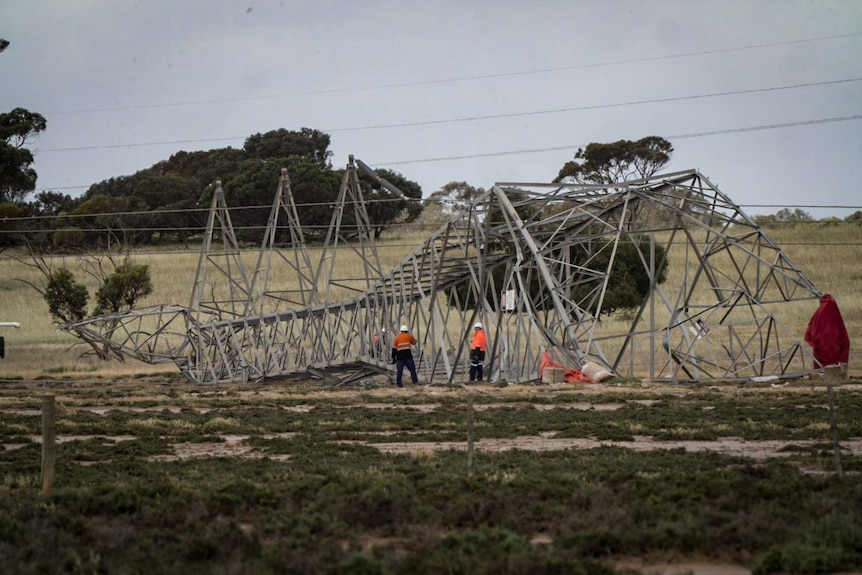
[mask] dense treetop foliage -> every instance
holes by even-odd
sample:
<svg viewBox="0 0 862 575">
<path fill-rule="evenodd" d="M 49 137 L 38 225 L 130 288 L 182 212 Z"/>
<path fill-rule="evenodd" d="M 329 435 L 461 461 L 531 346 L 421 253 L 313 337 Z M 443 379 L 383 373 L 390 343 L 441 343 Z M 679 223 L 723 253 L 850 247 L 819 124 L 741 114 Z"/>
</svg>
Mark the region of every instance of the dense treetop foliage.
<svg viewBox="0 0 862 575">
<path fill-rule="evenodd" d="M 46 119 L 40 114 L 18 107 L 8 112 L 0 112 L 0 203 L 23 201 L 26 195 L 35 189 L 37 175 L 31 165 L 35 159 L 30 150 L 25 147 L 32 138 L 46 129 Z M 9 42 L 0 37 L 0 54 L 8 47 Z"/>
<path fill-rule="evenodd" d="M 323 167 L 330 167 L 332 152 L 328 149 L 330 145 L 330 136 L 318 130 L 303 127 L 299 132 L 289 131 L 282 128 L 262 134 L 258 133 L 247 138 L 244 146 L 244 150 L 248 157 L 264 160 L 297 156 L 310 158 Z"/>
<path fill-rule="evenodd" d="M 670 142 L 658 136 L 648 136 L 637 141 L 621 140 L 611 143 L 592 143 L 577 151 L 573 159 L 563 166 L 554 181 L 556 182 L 571 181 L 582 183 L 607 184 L 637 178 L 648 178 L 669 163 L 673 148 Z"/>
<path fill-rule="evenodd" d="M 185 242 L 203 230 L 216 185 L 220 180 L 229 208 L 238 208 L 231 217 L 239 239 L 251 243 L 258 243 L 263 236 L 282 168 L 287 168 L 298 213 L 309 241 L 320 239 L 331 222 L 344 171 L 331 166 L 330 135 L 307 127 L 295 132 L 281 128 L 248 137 L 242 149 L 226 148 L 192 152 L 180 151 L 150 167 L 130 175 L 111 178 L 92 185 L 82 196 L 75 198 L 56 192 L 42 191 L 29 203 L 22 200 L 35 184 L 35 173 L 28 188 L 19 186 L 14 201 L 0 204 L 0 216 L 23 218 L 30 216 L 57 216 L 47 221 L 39 220 L 40 239 L 46 246 L 62 249 L 73 236 L 87 245 L 96 246 L 119 240 L 132 244 L 163 242 Z M 377 175 L 403 192 L 403 197 L 387 190 L 371 178 L 362 174 L 360 182 L 376 238 L 393 224 L 415 221 L 422 209 L 420 185 L 391 170 L 380 169 Z M 7 232 L 18 228 L 22 235 L 29 230 L 27 224 L 5 224 Z M 1 240 L 7 245 L 16 240 L 6 232 Z M 23 133 L 20 128 L 11 135 Z"/>
</svg>

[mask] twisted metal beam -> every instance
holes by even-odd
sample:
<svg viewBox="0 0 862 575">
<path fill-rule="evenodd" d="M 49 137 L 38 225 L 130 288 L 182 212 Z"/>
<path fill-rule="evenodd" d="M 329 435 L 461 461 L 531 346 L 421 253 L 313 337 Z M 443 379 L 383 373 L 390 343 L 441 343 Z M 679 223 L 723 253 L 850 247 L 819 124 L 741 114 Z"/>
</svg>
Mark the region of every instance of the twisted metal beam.
<svg viewBox="0 0 862 575">
<path fill-rule="evenodd" d="M 660 381 L 731 380 L 765 376 L 794 377 L 809 372 L 814 363 L 812 353 L 784 323 L 798 308 L 819 300 L 820 292 L 740 208 L 695 170 L 606 185 L 498 183 L 387 271 L 382 270 L 356 169 L 371 169 L 350 157 L 330 227 L 316 264 L 304 239 L 286 173 L 281 178 L 255 272 L 248 280 L 236 254 L 227 207 L 215 197 L 206 236 L 211 238 L 218 225 L 226 242 L 218 255 L 205 243 L 189 309 L 159 307 L 71 324 L 65 328 L 107 344 L 119 352 L 147 362 L 173 361 L 195 383 L 242 382 L 313 375 L 343 383 L 390 372 L 387 337 L 401 324 L 408 324 L 419 342 L 417 365 L 425 382 L 458 382 L 465 378 L 469 332 L 476 321 L 482 321 L 489 336 L 488 370 L 492 381 L 524 382 L 536 379 L 545 352 L 558 363 L 577 369 L 589 359 L 618 375 Z M 224 276 L 220 283 L 229 293 L 224 301 L 205 288 L 207 267 Z M 276 261 L 296 277 L 289 285 L 273 286 L 269 275 Z M 633 309 L 612 310 L 625 290 L 646 294 Z M 290 238 L 288 247 L 278 248 L 275 241 L 280 217 L 286 217 Z M 358 278 L 342 278 L 345 258 L 358 265 Z M 629 282 L 612 281 L 617 274 L 628 274 Z M 345 232 L 345 214 L 351 211 L 349 234 Z M 216 254 L 232 265 L 214 265 Z"/>
</svg>

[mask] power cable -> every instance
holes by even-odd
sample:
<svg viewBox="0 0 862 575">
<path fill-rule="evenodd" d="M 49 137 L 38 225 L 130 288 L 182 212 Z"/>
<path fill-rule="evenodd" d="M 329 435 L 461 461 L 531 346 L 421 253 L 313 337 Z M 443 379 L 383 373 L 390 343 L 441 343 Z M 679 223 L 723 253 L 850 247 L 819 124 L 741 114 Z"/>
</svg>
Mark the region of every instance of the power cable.
<svg viewBox="0 0 862 575">
<path fill-rule="evenodd" d="M 844 34 L 750 45 L 738 47 L 723 48 L 667 55 L 625 59 L 583 64 L 490 74 L 463 76 L 429 80 L 383 84 L 361 87 L 362 86 L 291 92 L 278 94 L 192 101 L 83 109 L 49 112 L 54 115 L 162 108 L 248 101 L 303 96 L 309 96 L 433 85 L 542 74 L 594 68 L 665 60 L 751 50 L 780 46 L 848 38 L 860 36 L 862 31 Z"/>
<path fill-rule="evenodd" d="M 68 223 L 72 224 L 79 221 L 124 217 L 150 218 L 169 214 L 198 213 L 209 212 L 209 208 L 193 208 L 182 210 L 163 210 L 95 213 L 85 214 L 68 214 L 10 217 L 0 218 L 0 234 L 33 233 L 62 230 L 56 224 Z M 137 226 L 120 228 L 102 227 L 77 228 L 83 231 L 101 232 L 124 230 L 137 232 L 156 231 L 201 231 L 207 226 L 202 222 L 196 225 L 154 227 L 152 226 Z M 862 210 L 862 205 L 814 205 L 738 204 L 740 208 L 756 208 L 841 209 Z M 842 220 L 784 220 L 770 221 L 763 224 L 770 226 L 844 223 L 855 224 L 861 222 Z M 54 228 L 47 230 L 39 228 L 7 228 L 6 224 L 33 223 L 38 221 L 49 221 L 55 224 Z M 271 205 L 262 205 L 230 206 L 228 211 L 233 212 L 270 209 Z M 424 203 L 457 205 L 462 203 L 455 200 L 444 200 L 425 198 L 416 201 Z M 415 222 L 411 222 L 387 224 L 390 229 L 418 227 L 429 225 Z M 303 229 L 316 230 L 329 229 L 330 225 L 326 224 L 303 225 Z M 298 208 L 332 205 L 332 202 L 297 204 Z M 233 226 L 237 229 L 265 229 L 265 225 Z M 341 229 L 359 229 L 359 224 L 342 224 Z M 285 223 L 278 226 L 278 229 L 289 229 L 289 225 Z M 366 205 L 376 200 L 365 200 Z M 762 216 L 751 216 L 755 219 Z"/>
<path fill-rule="evenodd" d="M 696 132 L 667 136 L 667 140 L 680 139 L 685 139 L 735 133 L 740 133 L 828 123 L 842 122 L 862 119 L 862 114 L 848 116 L 825 118 L 795 122 L 779 123 L 701 132 Z M 585 146 L 588 144 L 568 144 L 559 146 L 491 152 L 480 154 L 474 154 L 382 162 L 375 162 L 374 165 L 383 166 L 390 166 L 447 161 L 527 154 L 566 150 L 574 150 Z M 51 187 L 41 188 L 38 192 L 72 189 L 85 189 L 91 186 L 85 185 Z"/>
<path fill-rule="evenodd" d="M 862 119 L 862 113 L 857 115 L 793 122 L 770 124 L 738 128 L 680 134 L 667 136 L 666 140 L 684 139 L 734 133 L 739 133 L 801 126 L 806 125 L 848 121 Z M 588 145 L 582 144 L 568 145 L 539 148 L 514 150 L 465 155 L 384 162 L 375 162 L 374 165 L 388 166 L 449 161 L 524 154 L 577 149 Z"/>
<path fill-rule="evenodd" d="M 212 207 L 206 207 L 159 209 L 144 211 L 140 210 L 75 214 L 69 213 L 44 215 L 4 217 L 0 218 L 0 223 L 21 221 L 50 220 L 67 220 L 103 217 L 134 216 L 160 216 L 176 214 L 208 213 Z M 390 197 L 386 198 L 372 198 L 364 199 L 363 203 L 367 205 L 372 204 L 395 203 L 406 201 L 410 203 L 421 203 L 428 202 L 442 204 L 461 204 L 458 200 L 404 197 L 406 198 Z M 249 204 L 233 206 L 227 206 L 230 212 L 248 210 L 272 210 L 272 202 L 265 204 Z M 336 202 L 333 200 L 320 202 L 305 202 L 296 204 L 299 209 L 312 207 L 327 206 L 333 206 Z"/>
<path fill-rule="evenodd" d="M 478 121 L 493 119 L 508 118 L 603 109 L 658 103 L 665 103 L 708 98 L 758 93 L 837 84 L 862 81 L 861 77 L 841 80 L 807 83 L 793 85 L 722 92 L 640 100 L 609 104 L 603 104 L 562 108 L 545 110 L 465 117 L 449 119 L 423 121 L 404 123 L 372 125 L 348 128 L 340 128 L 324 130 L 326 132 L 340 132 L 385 129 Z"/>
<path fill-rule="evenodd" d="M 200 254 L 202 245 L 191 241 L 185 246 L 180 246 L 179 242 L 174 242 L 167 244 L 165 249 L 143 249 L 138 247 L 132 248 L 131 253 L 136 256 L 146 256 L 188 254 Z M 811 246 L 834 247 L 862 247 L 862 242 L 856 241 L 831 242 L 819 241 L 781 241 L 779 247 L 800 247 Z M 386 252 L 396 249 L 416 248 L 417 242 L 406 242 L 403 237 L 398 242 L 377 244 L 376 249 L 381 252 Z M 63 258 L 94 253 L 89 248 L 79 252 L 61 253 L 57 252 L 36 254 L 40 257 L 49 258 Z M 7 261 L 16 261 L 29 256 L 22 254 L 8 255 L 0 253 L 0 262 Z M 344 250 L 353 251 L 355 246 L 342 243 L 335 246 L 330 246 L 325 249 L 340 251 Z M 321 243 L 311 242 L 304 247 L 310 250 L 323 250 L 325 246 Z M 436 229 L 429 225 L 422 225 L 410 224 L 417 231 L 426 232 L 430 229 Z M 260 245 L 250 245 L 239 250 L 250 253 L 260 251 Z M 815 224 L 820 222 L 777 222 L 770 223 L 769 227 L 773 227 L 777 224 L 783 223 L 800 225 L 809 224 Z M 249 230 L 258 230 L 264 227 L 246 227 L 238 229 Z M 276 247 L 280 249 L 290 249 L 291 245 L 285 244 Z M 102 230 L 120 235 L 116 230 Z M 92 233 L 100 230 L 81 230 Z M 138 232 L 147 230 L 131 230 L 131 232 Z M 26 230 L 35 233 L 40 230 Z"/>
<path fill-rule="evenodd" d="M 834 85 L 862 81 L 862 77 L 751 89 L 640 100 L 607 104 L 602 104 L 520 112 L 409 122 L 326 129 L 321 131 L 328 133 L 388 129 L 482 121 L 495 119 L 519 117 L 616 108 L 649 104 L 674 102 L 779 91 L 821 86 Z M 227 137 L 130 143 L 40 149 L 39 153 L 78 151 L 155 146 L 161 145 L 230 141 L 244 141 L 246 137 Z"/>
<path fill-rule="evenodd" d="M 177 208 L 165 209 L 161 208 L 145 211 L 139 210 L 74 214 L 70 213 L 24 216 L 17 216 L 0 218 L 0 223 L 30 222 L 42 220 L 72 220 L 92 218 L 128 216 L 137 217 L 144 216 L 148 217 L 178 214 L 204 214 L 210 211 L 211 207 L 196 207 L 192 208 Z M 456 206 L 464 205 L 465 201 L 449 198 L 433 198 L 429 196 L 424 198 L 369 198 L 362 201 L 367 205 L 393 203 L 404 201 L 417 204 L 430 204 Z M 777 204 L 736 204 L 742 208 L 772 208 L 827 209 L 849 209 L 862 210 L 862 205 L 799 205 Z M 228 206 L 229 211 L 234 212 L 249 210 L 272 210 L 272 203 L 265 204 L 249 204 L 233 206 Z M 298 209 L 333 205 L 335 201 L 325 201 L 321 202 L 304 202 L 296 204 Z"/>
</svg>

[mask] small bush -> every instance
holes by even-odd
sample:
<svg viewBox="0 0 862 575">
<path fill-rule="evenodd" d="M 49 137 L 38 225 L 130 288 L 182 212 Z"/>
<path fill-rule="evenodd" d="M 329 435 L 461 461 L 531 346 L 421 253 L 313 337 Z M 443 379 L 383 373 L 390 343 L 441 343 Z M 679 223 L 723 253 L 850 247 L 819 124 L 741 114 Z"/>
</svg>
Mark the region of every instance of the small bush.
<svg viewBox="0 0 862 575">
<path fill-rule="evenodd" d="M 785 572 L 794 575 L 803 575 L 827 573 L 851 569 L 857 566 L 862 556 L 862 529 L 852 517 L 833 513 L 816 521 L 800 539 L 778 546 L 774 546 L 760 559 L 752 570 L 753 575 L 764 575 L 770 573 Z"/>
</svg>

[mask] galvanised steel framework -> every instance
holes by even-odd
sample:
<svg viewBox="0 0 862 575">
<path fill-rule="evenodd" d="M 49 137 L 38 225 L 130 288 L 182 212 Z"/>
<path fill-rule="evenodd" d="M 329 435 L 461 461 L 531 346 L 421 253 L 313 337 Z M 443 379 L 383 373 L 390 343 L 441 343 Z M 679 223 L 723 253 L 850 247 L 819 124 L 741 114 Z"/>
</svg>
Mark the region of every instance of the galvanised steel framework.
<svg viewBox="0 0 862 575">
<path fill-rule="evenodd" d="M 662 381 L 733 380 L 770 376 L 795 377 L 812 371 L 814 357 L 786 321 L 816 306 L 821 293 L 742 210 L 697 171 L 685 171 L 606 185 L 498 183 L 387 270 L 381 263 L 358 177 L 360 170 L 396 196 L 399 190 L 351 155 L 325 242 L 316 248 L 307 246 L 286 172 L 279 183 L 264 240 L 253 273 L 247 276 L 220 185 L 214 197 L 189 307 L 158 306 L 66 325 L 66 329 L 148 363 L 172 361 L 195 383 L 243 382 L 314 375 L 345 384 L 372 375 L 390 375 L 387 335 L 407 323 L 419 342 L 417 363 L 423 382 L 457 382 L 465 378 L 470 332 L 475 321 L 483 321 L 490 343 L 486 370 L 494 381 L 522 382 L 535 380 L 545 351 L 558 363 L 575 369 L 590 359 L 620 376 Z M 636 304 L 615 311 L 621 296 Z"/>
</svg>

